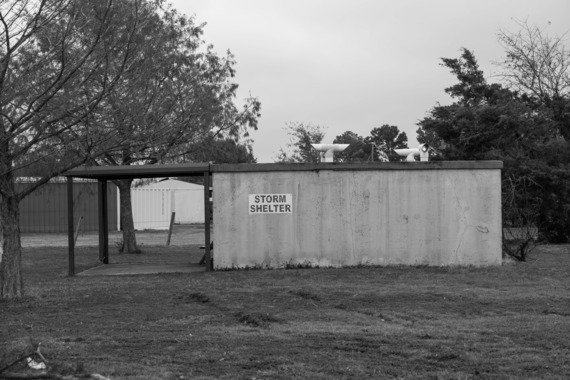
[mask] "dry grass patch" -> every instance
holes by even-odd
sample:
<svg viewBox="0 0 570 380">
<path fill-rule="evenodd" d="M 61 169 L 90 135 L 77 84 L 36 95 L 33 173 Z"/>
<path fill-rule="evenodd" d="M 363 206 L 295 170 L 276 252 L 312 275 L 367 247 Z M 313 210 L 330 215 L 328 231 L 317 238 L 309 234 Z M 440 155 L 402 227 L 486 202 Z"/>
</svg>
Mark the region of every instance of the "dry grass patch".
<svg viewBox="0 0 570 380">
<path fill-rule="evenodd" d="M 567 245 L 538 247 L 527 263 L 516 263 L 494 268 L 373 267 L 341 269 L 309 269 L 233 271 L 206 273 L 67 278 L 66 249 L 33 248 L 23 251 L 27 297 L 21 301 L 0 303 L 0 333 L 3 343 L 0 354 L 0 364 L 11 360 L 33 343 L 40 342 L 50 369 L 59 373 L 100 373 L 113 379 L 248 378 L 288 379 L 293 378 L 327 379 L 334 378 L 476 379 L 531 378 L 565 379 L 570 377 L 570 257 Z M 199 260 L 202 253 L 197 247 L 155 247 L 140 255 L 111 255 L 111 260 L 145 262 L 164 260 Z M 96 248 L 77 253 L 78 267 L 85 268 L 97 264 Z"/>
</svg>

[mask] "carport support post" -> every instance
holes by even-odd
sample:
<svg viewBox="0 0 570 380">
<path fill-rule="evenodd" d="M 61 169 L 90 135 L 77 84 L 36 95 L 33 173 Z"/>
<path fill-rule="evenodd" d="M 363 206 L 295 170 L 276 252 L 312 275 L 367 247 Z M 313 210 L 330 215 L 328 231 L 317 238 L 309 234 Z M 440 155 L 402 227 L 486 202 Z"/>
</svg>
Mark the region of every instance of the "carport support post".
<svg viewBox="0 0 570 380">
<path fill-rule="evenodd" d="M 211 248 L 210 225 L 211 214 L 210 205 L 210 181 L 209 170 L 204 173 L 204 199 L 205 221 L 205 259 L 206 271 L 212 271 Z"/>
<path fill-rule="evenodd" d="M 74 235 L 74 225 L 73 218 L 74 220 L 73 199 L 73 177 L 69 176 L 67 178 L 67 197 L 68 219 L 68 276 L 75 276 L 74 244 L 75 246 Z"/>
<path fill-rule="evenodd" d="M 99 227 L 99 260 L 105 264 L 109 264 L 108 232 L 108 219 L 107 196 L 107 181 L 101 178 L 98 182 L 98 195 Z"/>
</svg>

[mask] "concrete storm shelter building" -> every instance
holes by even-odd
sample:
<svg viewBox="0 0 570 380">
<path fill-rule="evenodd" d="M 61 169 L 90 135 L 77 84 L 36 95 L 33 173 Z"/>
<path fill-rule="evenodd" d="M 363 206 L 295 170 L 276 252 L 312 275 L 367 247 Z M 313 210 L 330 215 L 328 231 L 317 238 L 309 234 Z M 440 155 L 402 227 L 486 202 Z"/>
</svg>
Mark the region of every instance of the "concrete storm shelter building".
<svg viewBox="0 0 570 380">
<path fill-rule="evenodd" d="M 501 210 L 501 161 L 471 161 L 433 162 L 391 162 L 347 164 L 328 163 L 310 164 L 196 164 L 189 166 L 168 165 L 170 176 L 203 175 L 206 183 L 211 178 L 213 197 L 213 258 L 208 269 L 244 268 L 248 267 L 277 268 L 293 265 L 337 267 L 360 265 L 470 265 L 477 266 L 500 265 L 502 229 Z M 91 168 L 79 168 L 65 174 L 69 177 L 110 179 L 113 173 L 98 177 Z M 139 174 L 160 176 L 160 165 L 152 169 L 139 169 Z M 209 241 L 209 215 L 206 215 L 205 242 Z M 204 193 L 204 203 L 208 202 L 208 194 Z"/>
<path fill-rule="evenodd" d="M 215 165 L 211 167 L 213 182 L 213 212 L 215 248 L 214 268 L 249 267 L 279 268 L 290 265 L 325 266 L 384 265 L 398 264 L 411 265 L 472 265 L 476 266 L 497 265 L 501 264 L 501 174 L 502 162 L 403 162 L 348 164 L 277 164 Z"/>
</svg>

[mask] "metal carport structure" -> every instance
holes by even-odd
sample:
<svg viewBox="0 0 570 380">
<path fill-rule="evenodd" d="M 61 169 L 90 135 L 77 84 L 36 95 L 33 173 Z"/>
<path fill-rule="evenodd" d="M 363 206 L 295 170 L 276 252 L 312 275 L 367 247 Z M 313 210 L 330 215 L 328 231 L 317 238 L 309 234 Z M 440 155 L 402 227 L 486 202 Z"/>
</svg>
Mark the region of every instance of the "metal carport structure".
<svg viewBox="0 0 570 380">
<path fill-rule="evenodd" d="M 170 177 L 204 176 L 205 242 L 205 262 L 207 271 L 212 270 L 210 228 L 211 212 L 209 201 L 210 165 L 206 163 L 188 163 L 186 164 L 152 165 L 102 166 L 81 166 L 63 173 L 67 178 L 68 229 L 68 241 L 69 275 L 74 277 L 75 273 L 74 226 L 73 213 L 73 178 L 81 178 L 94 179 L 98 181 L 98 211 L 99 233 L 99 260 L 108 265 L 109 259 L 107 198 L 107 182 L 116 179 L 124 179 Z"/>
</svg>

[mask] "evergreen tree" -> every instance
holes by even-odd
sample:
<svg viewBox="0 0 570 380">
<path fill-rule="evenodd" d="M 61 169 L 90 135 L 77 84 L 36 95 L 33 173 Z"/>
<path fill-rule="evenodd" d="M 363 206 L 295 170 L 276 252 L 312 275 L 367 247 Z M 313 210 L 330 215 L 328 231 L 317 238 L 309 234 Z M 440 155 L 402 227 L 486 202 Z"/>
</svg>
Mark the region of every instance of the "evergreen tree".
<svg viewBox="0 0 570 380">
<path fill-rule="evenodd" d="M 560 125 L 552 116 L 551 110 L 525 94 L 521 95 L 498 84 L 488 84 L 485 79 L 472 52 L 464 48 L 460 59 L 442 59 L 443 63 L 457 78 L 459 82 L 445 90 L 455 101 L 452 105 L 434 107 L 426 118 L 419 122 L 418 141 L 430 140 L 440 159 L 451 160 L 503 160 L 504 166 L 502 178 L 503 200 L 510 200 L 511 204 L 503 204 L 503 219 L 506 224 L 534 224 L 538 226 L 543 236 L 553 242 L 567 241 L 570 233 L 569 194 L 570 185 L 568 173 L 569 164 L 568 145 L 561 132 Z"/>
</svg>

